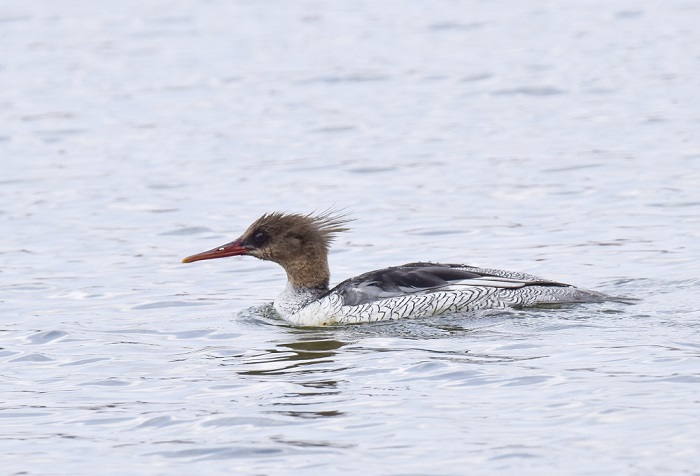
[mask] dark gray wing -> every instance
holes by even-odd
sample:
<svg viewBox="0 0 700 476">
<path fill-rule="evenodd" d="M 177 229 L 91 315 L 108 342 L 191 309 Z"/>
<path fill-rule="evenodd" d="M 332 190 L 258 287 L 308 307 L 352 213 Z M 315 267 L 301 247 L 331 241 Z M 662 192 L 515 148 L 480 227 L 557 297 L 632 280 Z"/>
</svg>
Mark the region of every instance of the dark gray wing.
<svg viewBox="0 0 700 476">
<path fill-rule="evenodd" d="M 418 262 L 369 272 L 342 282 L 329 292 L 341 295 L 345 305 L 358 305 L 383 299 L 410 294 L 455 290 L 465 286 L 495 287 L 505 289 L 518 288 L 535 285 L 539 286 L 570 287 L 566 284 L 544 280 L 531 275 L 497 270 L 477 268 L 464 265 L 428 263 Z"/>
</svg>

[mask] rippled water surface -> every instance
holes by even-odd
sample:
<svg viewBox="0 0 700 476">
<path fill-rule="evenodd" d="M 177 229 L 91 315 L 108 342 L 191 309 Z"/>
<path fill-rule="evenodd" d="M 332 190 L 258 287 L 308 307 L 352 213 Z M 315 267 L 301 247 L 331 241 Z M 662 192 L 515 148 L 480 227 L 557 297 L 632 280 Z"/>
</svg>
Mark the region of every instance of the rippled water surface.
<svg viewBox="0 0 700 476">
<path fill-rule="evenodd" d="M 478 474 L 696 474 L 700 465 L 700 64 L 700 5 L 696 2 L 582 0 L 578 2 L 458 1 L 417 2 L 77 1 L 0 2 L 0 216 L 2 248 L 0 252 L 0 446 L 3 474 L 326 474 L 447 475 Z M 357 219 L 330 254 L 334 282 L 380 267 L 420 260 L 446 261 L 524 271 L 613 294 L 640 298 L 639 302 L 506 311 L 332 328 L 293 328 L 277 318 L 269 303 L 285 284 L 282 270 L 270 263 L 242 257 L 182 265 L 180 258 L 231 240 L 264 211 L 308 211 L 343 206 Z"/>
</svg>

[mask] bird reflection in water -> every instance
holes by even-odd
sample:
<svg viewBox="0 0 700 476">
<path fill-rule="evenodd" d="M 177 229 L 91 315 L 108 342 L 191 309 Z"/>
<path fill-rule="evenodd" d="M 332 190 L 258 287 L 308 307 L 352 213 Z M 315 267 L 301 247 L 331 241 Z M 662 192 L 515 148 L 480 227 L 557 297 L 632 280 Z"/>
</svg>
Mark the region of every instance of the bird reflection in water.
<svg viewBox="0 0 700 476">
<path fill-rule="evenodd" d="M 275 407 L 270 413 L 306 419 L 336 417 L 345 413 L 334 408 L 343 398 L 334 375 L 347 369 L 338 365 L 334 358 L 339 350 L 349 343 L 327 338 L 307 340 L 309 336 L 300 340 L 279 344 L 263 353 L 248 358 L 241 364 L 248 369 L 239 369 L 238 374 L 242 376 L 264 378 L 268 381 L 284 375 L 284 384 L 298 384 L 297 390 L 283 392 L 269 404 Z"/>
<path fill-rule="evenodd" d="M 304 340 L 287 343 L 277 344 L 275 348 L 269 349 L 260 354 L 250 358 L 243 364 L 254 368 L 238 372 L 242 375 L 275 375 L 293 373 L 325 373 L 343 370 L 328 364 L 334 363 L 333 356 L 337 355 L 337 350 L 343 347 L 349 343 L 330 339 L 321 340 Z"/>
</svg>

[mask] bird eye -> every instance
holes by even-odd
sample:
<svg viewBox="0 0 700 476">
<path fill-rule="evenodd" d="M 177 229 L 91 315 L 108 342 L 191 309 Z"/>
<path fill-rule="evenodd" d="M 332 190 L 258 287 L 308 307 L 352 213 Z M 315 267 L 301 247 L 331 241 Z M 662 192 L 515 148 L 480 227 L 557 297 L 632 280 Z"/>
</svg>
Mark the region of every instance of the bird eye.
<svg viewBox="0 0 700 476">
<path fill-rule="evenodd" d="M 253 235 L 252 240 L 254 246 L 259 247 L 261 246 L 267 241 L 268 237 L 267 233 L 263 231 L 258 231 Z"/>
</svg>

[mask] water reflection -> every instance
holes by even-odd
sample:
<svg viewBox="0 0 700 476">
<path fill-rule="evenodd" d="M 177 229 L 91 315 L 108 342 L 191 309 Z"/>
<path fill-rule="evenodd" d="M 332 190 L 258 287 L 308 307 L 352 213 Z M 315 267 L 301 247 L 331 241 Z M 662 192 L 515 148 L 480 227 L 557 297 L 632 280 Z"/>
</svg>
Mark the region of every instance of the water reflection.
<svg viewBox="0 0 700 476">
<path fill-rule="evenodd" d="M 297 329 L 280 329 L 284 332 L 276 342 L 272 341 L 272 346 L 265 349 L 250 351 L 243 354 L 229 355 L 223 359 L 225 365 L 233 366 L 237 374 L 245 380 L 247 388 L 254 388 L 261 384 L 269 388 L 272 384 L 273 392 L 261 397 L 265 401 L 260 403 L 261 412 L 289 422 L 289 418 L 298 422 L 320 419 L 336 418 L 344 415 L 344 398 L 341 386 L 345 381 L 335 376 L 345 374 L 348 366 L 338 363 L 338 352 L 349 344 L 349 341 L 335 339 L 331 332 L 301 332 Z M 329 446 L 318 442 L 310 442 L 308 446 Z"/>
<path fill-rule="evenodd" d="M 299 418 L 306 419 L 337 417 L 345 414 L 345 412 L 334 410 L 328 411 L 275 411 L 276 414 Z"/>
<path fill-rule="evenodd" d="M 286 347 L 292 349 L 296 354 L 296 356 L 292 356 L 289 360 L 312 360 L 335 356 L 337 350 L 348 344 L 347 342 L 342 342 L 335 340 L 319 340 L 317 341 L 303 341 L 281 344 L 277 347 Z"/>
<path fill-rule="evenodd" d="M 349 343 L 331 339 L 324 339 L 320 340 L 301 340 L 292 342 L 277 344 L 274 348 L 268 349 L 262 354 L 258 355 L 243 363 L 243 365 L 254 367 L 249 370 L 238 371 L 242 375 L 277 375 L 291 373 L 322 373 L 339 371 L 343 369 L 327 365 L 334 362 L 333 358 L 339 349 L 343 347 Z M 319 382 L 324 386 L 328 386 L 327 383 Z"/>
</svg>

